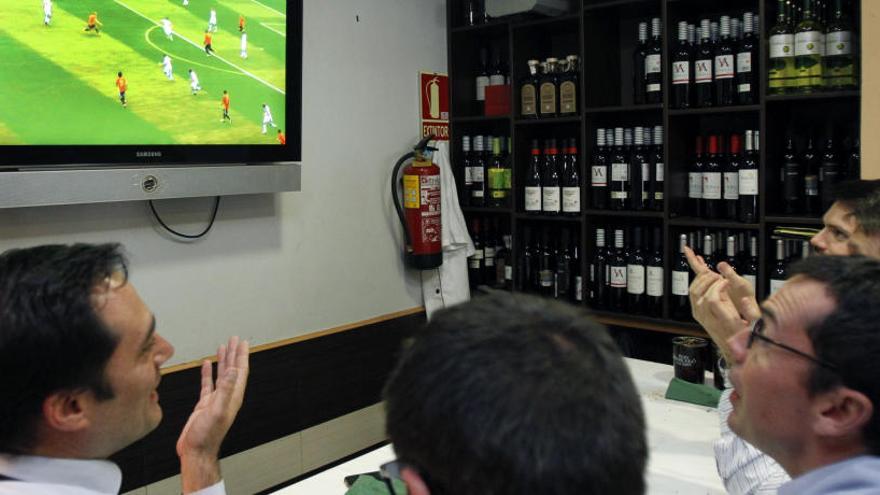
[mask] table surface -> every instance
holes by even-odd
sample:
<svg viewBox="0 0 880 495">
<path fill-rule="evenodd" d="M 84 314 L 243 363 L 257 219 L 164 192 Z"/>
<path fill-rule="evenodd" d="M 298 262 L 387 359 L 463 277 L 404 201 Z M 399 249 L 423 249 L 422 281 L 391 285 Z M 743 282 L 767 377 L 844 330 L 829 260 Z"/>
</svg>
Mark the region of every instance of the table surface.
<svg viewBox="0 0 880 495">
<path fill-rule="evenodd" d="M 716 409 L 665 399 L 665 391 L 673 375 L 672 366 L 627 358 L 627 363 L 640 393 L 647 421 L 650 457 L 646 475 L 648 494 L 714 495 L 726 493 L 716 470 L 712 442 L 719 437 L 719 421 Z M 394 459 L 393 446 L 387 445 L 277 491 L 272 495 L 323 495 L 344 494 L 346 490 L 343 480 L 345 476 L 378 470 L 379 465 Z"/>
</svg>

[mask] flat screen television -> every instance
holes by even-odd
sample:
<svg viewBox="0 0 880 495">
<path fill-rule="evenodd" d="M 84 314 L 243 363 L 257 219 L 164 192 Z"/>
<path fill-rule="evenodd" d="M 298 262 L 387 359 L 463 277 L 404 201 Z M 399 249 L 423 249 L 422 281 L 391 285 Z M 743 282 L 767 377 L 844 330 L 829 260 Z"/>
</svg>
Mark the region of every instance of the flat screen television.
<svg viewBox="0 0 880 495">
<path fill-rule="evenodd" d="M 129 164 L 146 166 L 300 161 L 301 146 L 302 0 L 0 0 L 0 10 L 7 21 L 0 28 L 0 168 L 7 170 L 58 165 Z M 223 94 L 228 95 L 228 112 Z"/>
</svg>

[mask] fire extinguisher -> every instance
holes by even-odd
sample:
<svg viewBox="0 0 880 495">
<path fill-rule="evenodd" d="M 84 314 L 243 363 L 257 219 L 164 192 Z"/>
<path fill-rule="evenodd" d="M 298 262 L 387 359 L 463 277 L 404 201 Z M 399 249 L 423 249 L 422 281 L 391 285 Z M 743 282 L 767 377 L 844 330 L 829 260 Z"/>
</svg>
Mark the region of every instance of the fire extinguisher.
<svg viewBox="0 0 880 495">
<path fill-rule="evenodd" d="M 395 165 L 392 176 L 392 193 L 395 206 L 403 228 L 405 243 L 404 259 L 407 265 L 413 268 L 424 270 L 439 267 L 442 263 L 442 242 L 441 201 L 440 170 L 426 154 L 437 149 L 428 146 L 428 142 L 435 137 L 431 135 L 420 140 L 412 151 L 402 156 Z M 399 175 L 403 167 L 403 176 L 401 181 Z M 411 164 L 403 166 L 411 158 Z M 404 202 L 401 206 L 401 196 Z M 402 182 L 402 192 L 400 188 Z"/>
</svg>

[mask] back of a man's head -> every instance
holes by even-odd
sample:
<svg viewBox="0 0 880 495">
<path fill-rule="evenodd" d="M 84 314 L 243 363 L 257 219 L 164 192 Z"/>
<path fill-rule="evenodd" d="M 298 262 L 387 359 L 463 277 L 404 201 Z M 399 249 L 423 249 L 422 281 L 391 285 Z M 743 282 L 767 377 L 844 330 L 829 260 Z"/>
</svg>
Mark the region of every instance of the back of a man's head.
<svg viewBox="0 0 880 495">
<path fill-rule="evenodd" d="M 125 259 L 117 244 L 92 245 L 78 244 L 69 246 L 52 245 L 6 251 L 0 257 L 0 378 L 0 452 L 27 453 L 33 446 L 36 424 L 40 417 L 43 400 L 54 391 L 69 389 L 91 389 L 99 400 L 114 396 L 104 377 L 104 369 L 117 344 L 117 338 L 105 328 L 95 313 L 93 290 L 110 277 L 126 275 Z"/>
<path fill-rule="evenodd" d="M 850 210 L 858 222 L 859 227 L 866 236 L 880 236 L 880 179 L 876 180 L 853 180 L 840 183 L 834 186 L 833 194 L 835 201 Z"/>
<path fill-rule="evenodd" d="M 624 361 L 604 328 L 591 320 L 585 311 L 566 305 L 524 295 L 495 294 L 438 313 L 425 328 L 418 332 L 385 387 L 388 433 L 401 462 L 417 470 L 433 494 L 617 494 L 643 494 L 647 451 L 641 402 Z"/>
<path fill-rule="evenodd" d="M 873 413 L 863 430 L 863 443 L 872 455 L 880 455 L 880 380 L 880 327 L 880 261 L 862 256 L 839 257 L 810 257 L 791 266 L 791 276 L 800 275 L 824 284 L 828 293 L 836 302 L 835 309 L 823 321 L 806 330 L 817 358 L 836 365 L 837 369 L 833 371 L 819 366 L 814 367 L 808 385 L 809 392 L 816 394 L 841 386 L 848 387 L 865 395 L 873 404 Z"/>
</svg>

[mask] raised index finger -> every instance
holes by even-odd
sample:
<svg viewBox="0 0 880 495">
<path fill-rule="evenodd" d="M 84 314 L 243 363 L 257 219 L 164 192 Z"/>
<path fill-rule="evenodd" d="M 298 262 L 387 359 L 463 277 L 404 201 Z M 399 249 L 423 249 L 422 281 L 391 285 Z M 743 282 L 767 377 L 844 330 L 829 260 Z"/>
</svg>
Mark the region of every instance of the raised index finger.
<svg viewBox="0 0 880 495">
<path fill-rule="evenodd" d="M 688 246 L 684 246 L 684 252 L 688 263 L 691 269 L 698 275 L 702 273 L 707 271 L 711 271 L 710 269 L 700 257 L 696 255 L 692 249 Z"/>
</svg>

